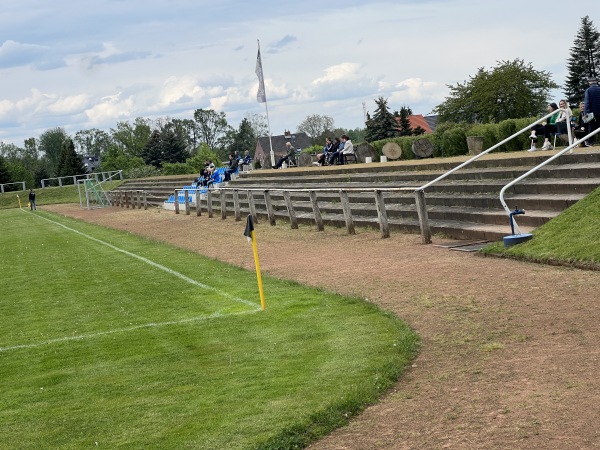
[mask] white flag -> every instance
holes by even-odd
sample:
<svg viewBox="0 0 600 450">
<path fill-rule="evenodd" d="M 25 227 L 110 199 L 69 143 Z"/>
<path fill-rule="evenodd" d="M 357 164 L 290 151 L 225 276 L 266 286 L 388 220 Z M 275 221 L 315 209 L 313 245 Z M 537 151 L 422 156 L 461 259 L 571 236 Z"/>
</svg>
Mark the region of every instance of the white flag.
<svg viewBox="0 0 600 450">
<path fill-rule="evenodd" d="M 257 101 L 260 103 L 266 103 L 266 95 L 264 81 L 262 66 L 260 51 L 259 48 L 257 56 L 256 68 L 255 72 L 258 77 L 259 83 L 257 94 Z"/>
</svg>

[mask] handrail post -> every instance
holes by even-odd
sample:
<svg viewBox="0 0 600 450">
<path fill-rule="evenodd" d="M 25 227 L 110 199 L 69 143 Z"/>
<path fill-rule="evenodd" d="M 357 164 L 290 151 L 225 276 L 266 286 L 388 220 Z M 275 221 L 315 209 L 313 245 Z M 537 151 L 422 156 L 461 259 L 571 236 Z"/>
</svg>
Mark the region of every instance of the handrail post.
<svg viewBox="0 0 600 450">
<path fill-rule="evenodd" d="M 233 193 L 234 209 L 234 213 L 235 221 L 241 221 L 241 213 L 239 197 L 239 191 L 238 189 L 234 189 Z"/>
<path fill-rule="evenodd" d="M 265 202 L 266 207 L 270 225 L 272 226 L 276 226 L 276 221 L 271 199 L 270 192 L 269 190 L 264 190 L 264 194 Z"/>
<path fill-rule="evenodd" d="M 383 193 L 383 191 L 379 190 L 375 190 L 375 197 L 376 207 L 378 215 L 381 235 L 382 238 L 390 238 L 390 233 L 389 224 L 387 218 L 387 213 L 385 207 L 385 203 Z"/>
<path fill-rule="evenodd" d="M 256 210 L 256 207 L 254 203 L 254 198 L 253 194 L 251 190 L 247 190 L 247 196 L 249 207 L 250 213 L 252 216 L 255 224 L 258 223 L 258 218 Z"/>
<path fill-rule="evenodd" d="M 319 208 L 316 193 L 314 190 L 310 190 L 309 193 L 310 198 L 313 210 L 315 221 L 318 231 L 324 231 L 324 226 L 321 214 Z"/>
<path fill-rule="evenodd" d="M 298 224 L 296 216 L 294 207 L 292 203 L 291 198 L 289 191 L 285 190 L 287 191 L 283 191 L 283 194 L 286 205 L 288 210 L 288 214 L 290 219 L 291 227 L 293 229 L 298 229 Z"/>
<path fill-rule="evenodd" d="M 179 194 L 179 190 L 176 189 L 174 192 L 174 200 L 175 214 L 179 214 L 180 212 L 179 197 L 178 199 Z"/>
<path fill-rule="evenodd" d="M 207 192 L 207 210 L 208 216 L 209 218 L 213 218 L 212 198 L 212 191 L 209 189 Z"/>
<path fill-rule="evenodd" d="M 196 189 L 196 194 L 195 192 L 196 200 L 196 214 L 197 216 L 201 216 L 201 198 L 200 189 Z"/>
<path fill-rule="evenodd" d="M 431 231 L 429 225 L 427 209 L 426 207 L 425 192 L 422 188 L 415 191 L 415 196 L 416 206 L 422 238 L 422 244 L 432 244 L 431 235 Z"/>
<path fill-rule="evenodd" d="M 226 205 L 226 193 L 224 189 L 220 189 L 220 200 L 221 216 L 221 220 L 225 220 L 227 216 Z"/>
<path fill-rule="evenodd" d="M 190 208 L 189 195 L 189 191 L 186 189 L 183 190 L 185 196 L 184 201 L 185 211 L 185 215 L 190 215 Z"/>
<path fill-rule="evenodd" d="M 355 234 L 355 229 L 349 201 L 347 191 L 343 190 L 340 190 L 339 193 L 346 225 L 347 230 L 349 234 Z"/>
</svg>

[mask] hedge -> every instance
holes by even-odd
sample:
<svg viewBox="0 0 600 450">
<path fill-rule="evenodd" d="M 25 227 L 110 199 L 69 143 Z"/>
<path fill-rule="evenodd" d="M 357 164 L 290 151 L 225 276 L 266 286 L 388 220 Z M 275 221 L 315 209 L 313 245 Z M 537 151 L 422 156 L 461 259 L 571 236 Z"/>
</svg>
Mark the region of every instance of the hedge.
<svg viewBox="0 0 600 450">
<path fill-rule="evenodd" d="M 533 123 L 536 118 L 507 119 L 499 123 L 479 124 L 455 123 L 446 122 L 439 124 L 434 133 L 424 135 L 399 137 L 381 140 L 370 143 L 381 157 L 384 144 L 391 142 L 397 143 L 402 148 L 402 159 L 415 159 L 412 149 L 412 143 L 418 139 L 427 139 L 433 144 L 433 157 L 448 157 L 468 154 L 468 149 L 466 141 L 466 136 L 483 136 L 483 149 L 487 149 Z M 508 152 L 525 150 L 529 148 L 529 131 L 524 131 L 507 143 L 494 151 L 501 151 Z"/>
</svg>

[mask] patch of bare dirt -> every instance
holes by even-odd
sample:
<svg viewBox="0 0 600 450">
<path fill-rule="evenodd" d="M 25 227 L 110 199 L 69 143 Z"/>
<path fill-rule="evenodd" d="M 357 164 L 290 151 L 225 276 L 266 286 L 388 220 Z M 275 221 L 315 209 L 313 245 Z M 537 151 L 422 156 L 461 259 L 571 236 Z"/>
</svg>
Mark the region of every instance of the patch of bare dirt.
<svg viewBox="0 0 600 450">
<path fill-rule="evenodd" d="M 399 316 L 412 326 L 422 338 L 422 349 L 412 368 L 386 397 L 357 417 L 348 425 L 309 447 L 318 450 L 365 449 L 585 449 L 600 448 L 600 379 L 597 374 L 600 367 L 600 273 L 532 264 L 505 259 L 485 258 L 421 244 L 419 236 L 393 233 L 391 239 L 380 239 L 378 232 L 361 230 L 353 237 L 336 228 L 320 233 L 310 226 L 291 231 L 286 223 L 272 228 L 263 220 L 256 229 L 262 271 L 341 293 L 362 296 Z M 45 209 L 111 227 L 159 239 L 253 270 L 252 250 L 243 237 L 244 222 L 214 218 L 179 215 L 159 210 L 140 211 L 116 208 L 88 211 L 75 206 L 52 206 Z"/>
</svg>

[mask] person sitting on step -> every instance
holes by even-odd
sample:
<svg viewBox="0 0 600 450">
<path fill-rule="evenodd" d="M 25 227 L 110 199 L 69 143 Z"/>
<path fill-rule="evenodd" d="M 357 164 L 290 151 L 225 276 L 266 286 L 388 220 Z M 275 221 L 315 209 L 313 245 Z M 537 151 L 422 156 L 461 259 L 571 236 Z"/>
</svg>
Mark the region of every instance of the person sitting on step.
<svg viewBox="0 0 600 450">
<path fill-rule="evenodd" d="M 552 145 L 550 142 L 550 138 L 551 134 L 556 132 L 557 128 L 555 123 L 559 116 L 559 112 L 558 112 L 550 117 L 548 121 L 541 124 L 536 124 L 532 129 L 530 137 L 531 143 L 531 147 L 528 151 L 532 152 L 537 150 L 536 145 L 539 133 L 543 133 L 544 137 L 544 142 L 540 150 L 548 150 L 552 149 Z M 548 112 L 558 111 L 558 105 L 554 102 L 549 104 L 547 108 Z"/>
</svg>

